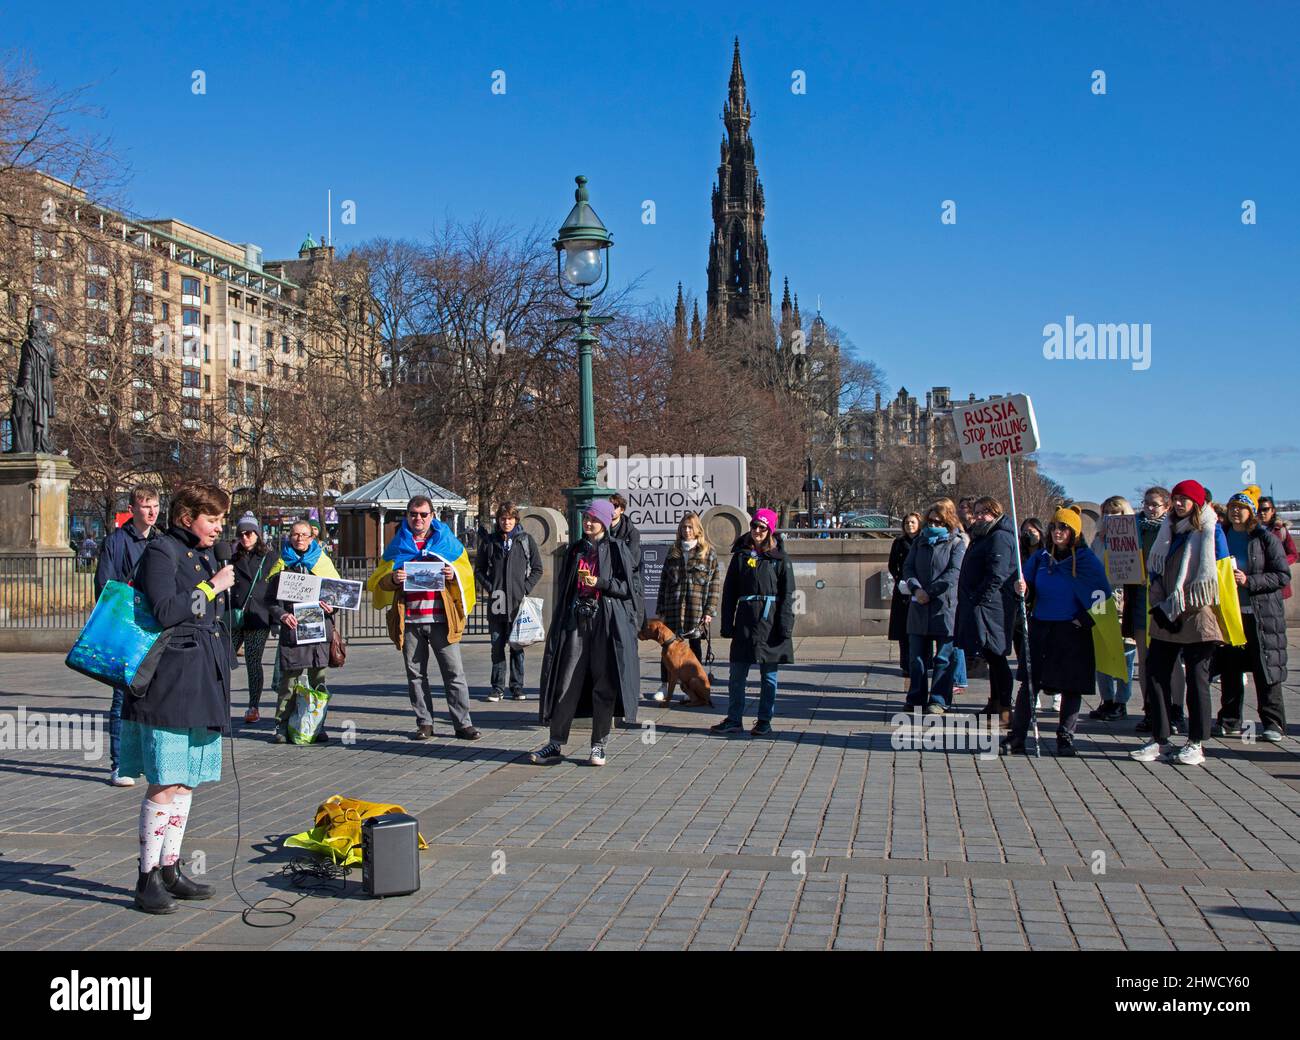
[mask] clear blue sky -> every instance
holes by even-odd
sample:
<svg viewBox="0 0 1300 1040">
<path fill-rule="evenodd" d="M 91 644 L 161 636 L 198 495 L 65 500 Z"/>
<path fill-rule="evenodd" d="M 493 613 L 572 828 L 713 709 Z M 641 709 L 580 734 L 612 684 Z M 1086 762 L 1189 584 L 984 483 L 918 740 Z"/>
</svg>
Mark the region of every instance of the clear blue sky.
<svg viewBox="0 0 1300 1040">
<path fill-rule="evenodd" d="M 34 7 L 6 13 L 6 45 L 27 53 L 55 86 L 88 85 L 120 150 L 132 165 L 131 208 L 147 216 L 174 216 L 283 257 L 325 226 L 325 192 L 357 204 L 356 226 L 333 225 L 338 247 L 378 235 L 420 236 L 447 216 L 557 226 L 569 206 L 574 173 L 589 175 L 594 206 L 615 235 L 615 281 L 640 277 L 643 296 L 671 297 L 678 279 L 703 296 L 714 174 L 733 35 L 740 35 L 767 215 L 774 295 L 787 274 L 807 310 L 821 294 L 824 314 L 885 371 L 891 389 L 950 385 L 955 395 L 1028 392 L 1036 401 L 1046 468 L 1080 499 L 1128 492 L 1144 481 L 1198 477 L 1220 496 L 1240 486 L 1243 460 L 1254 460 L 1263 487 L 1300 497 L 1300 448 L 1294 439 L 1300 320 L 1300 56 L 1300 13 L 1290 4 L 784 4 L 689 5 L 496 3 L 426 5 L 232 4 L 187 11 L 172 5 L 109 15 L 103 6 L 70 2 L 56 19 Z M 1139 372 L 1123 362 L 1044 360 L 1042 327 L 1070 314 L 1080 322 L 1151 323 L 1152 366 Z M 940 224 L 944 199 L 957 202 L 957 225 Z M 207 95 L 191 93 L 192 70 L 206 71 Z M 1257 202 L 1257 225 L 1241 224 L 1244 199 Z M 1105 70 L 1107 95 L 1091 93 L 1092 70 Z M 807 94 L 791 92 L 793 70 L 806 72 Z M 641 223 L 645 199 L 656 202 L 657 223 Z M 490 92 L 496 69 L 506 72 L 506 94 Z"/>
</svg>

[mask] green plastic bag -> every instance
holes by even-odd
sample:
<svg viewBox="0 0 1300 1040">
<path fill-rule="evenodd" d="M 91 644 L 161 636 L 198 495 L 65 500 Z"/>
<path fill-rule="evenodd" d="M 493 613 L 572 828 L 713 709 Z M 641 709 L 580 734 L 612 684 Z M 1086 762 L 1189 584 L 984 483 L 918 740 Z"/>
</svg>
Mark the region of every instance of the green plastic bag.
<svg viewBox="0 0 1300 1040">
<path fill-rule="evenodd" d="M 307 745 L 313 743 L 323 728 L 329 701 L 331 695 L 327 688 L 315 689 L 299 678 L 293 685 L 294 705 L 288 724 L 288 735 L 291 742 L 296 745 Z"/>
</svg>

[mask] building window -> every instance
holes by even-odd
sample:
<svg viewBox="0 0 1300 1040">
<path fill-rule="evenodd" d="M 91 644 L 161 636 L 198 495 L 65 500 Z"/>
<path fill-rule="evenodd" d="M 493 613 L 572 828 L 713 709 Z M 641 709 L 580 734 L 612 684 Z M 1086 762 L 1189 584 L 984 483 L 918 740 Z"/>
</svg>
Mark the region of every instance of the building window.
<svg viewBox="0 0 1300 1040">
<path fill-rule="evenodd" d="M 210 347 L 205 344 L 203 350 L 203 358 L 205 363 L 211 361 L 210 352 Z"/>
<path fill-rule="evenodd" d="M 182 324 L 189 326 L 198 326 L 200 323 L 199 310 L 195 308 L 183 308 L 182 317 Z"/>
<path fill-rule="evenodd" d="M 233 368 L 237 370 L 240 368 L 241 359 L 240 356 L 240 351 L 237 349 L 233 349 L 231 355 L 231 363 Z"/>
<path fill-rule="evenodd" d="M 186 368 L 182 370 L 182 386 L 197 388 L 200 384 L 200 374 L 192 369 Z"/>
<path fill-rule="evenodd" d="M 267 378 L 273 378 L 275 374 L 275 364 L 273 360 L 267 359 L 265 363 L 266 371 Z"/>
<path fill-rule="evenodd" d="M 211 388 L 211 379 L 209 374 L 203 374 L 203 390 L 206 392 L 210 392 Z"/>
<path fill-rule="evenodd" d="M 281 349 L 283 353 L 288 353 L 290 350 L 290 343 L 288 335 L 281 335 Z"/>
<path fill-rule="evenodd" d="M 241 338 L 241 327 L 240 322 L 234 321 L 232 324 L 232 339 L 238 342 Z"/>
<path fill-rule="evenodd" d="M 161 307 L 161 316 L 163 321 L 169 320 L 169 304 L 166 302 L 162 302 Z"/>
<path fill-rule="evenodd" d="M 210 316 L 204 314 L 203 321 L 203 330 L 206 336 L 210 331 Z"/>
<path fill-rule="evenodd" d="M 164 270 L 161 275 L 161 287 L 164 291 L 169 289 L 169 272 Z"/>
<path fill-rule="evenodd" d="M 274 336 L 272 331 L 268 330 L 264 332 L 264 345 L 266 350 L 270 352 L 273 348 L 273 344 Z"/>
<path fill-rule="evenodd" d="M 236 413 L 239 411 L 242 388 L 238 382 L 232 380 L 228 382 L 227 408 L 229 412 Z"/>
<path fill-rule="evenodd" d="M 199 280 L 195 277 L 190 277 L 186 276 L 182 278 L 182 292 L 184 295 L 195 296 L 199 296 Z"/>
<path fill-rule="evenodd" d="M 290 371 L 287 365 L 281 364 L 281 378 L 286 381 L 288 381 L 290 377 Z"/>
<path fill-rule="evenodd" d="M 210 286 L 204 284 L 204 304 L 210 304 Z"/>
</svg>

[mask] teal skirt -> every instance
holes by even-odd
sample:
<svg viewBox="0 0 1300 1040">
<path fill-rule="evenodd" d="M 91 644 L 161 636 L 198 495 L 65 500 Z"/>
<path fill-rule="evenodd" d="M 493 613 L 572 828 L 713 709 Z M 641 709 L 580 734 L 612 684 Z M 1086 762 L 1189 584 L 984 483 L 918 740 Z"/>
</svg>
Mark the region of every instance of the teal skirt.
<svg viewBox="0 0 1300 1040">
<path fill-rule="evenodd" d="M 123 720 L 122 725 L 118 774 L 130 777 L 142 775 L 152 784 L 165 786 L 178 785 L 193 788 L 204 782 L 215 782 L 221 779 L 222 753 L 221 732 L 204 728 L 164 728 Z"/>
</svg>

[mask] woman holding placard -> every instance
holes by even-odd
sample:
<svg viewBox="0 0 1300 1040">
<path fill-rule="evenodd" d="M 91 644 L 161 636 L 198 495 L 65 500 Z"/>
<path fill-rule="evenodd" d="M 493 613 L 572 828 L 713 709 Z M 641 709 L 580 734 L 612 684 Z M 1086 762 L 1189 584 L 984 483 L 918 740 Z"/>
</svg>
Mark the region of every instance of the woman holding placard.
<svg viewBox="0 0 1300 1040">
<path fill-rule="evenodd" d="M 309 574 L 324 578 L 339 578 L 338 572 L 319 541 L 314 540 L 311 524 L 304 519 L 292 524 L 288 537 L 282 544 L 280 556 L 268 573 L 265 601 L 270 622 L 280 628 L 278 659 L 279 682 L 273 742 L 279 744 L 288 743 L 288 723 L 294 699 L 294 684 L 306 671 L 308 685 L 313 689 L 323 689 L 329 658 L 330 641 L 333 635 L 333 607 L 323 602 L 318 603 L 324 614 L 324 638 L 300 643 L 295 609 L 306 605 L 295 600 L 281 599 L 279 594 L 283 574 Z M 317 743 L 328 739 L 323 727 L 316 737 Z"/>
</svg>

